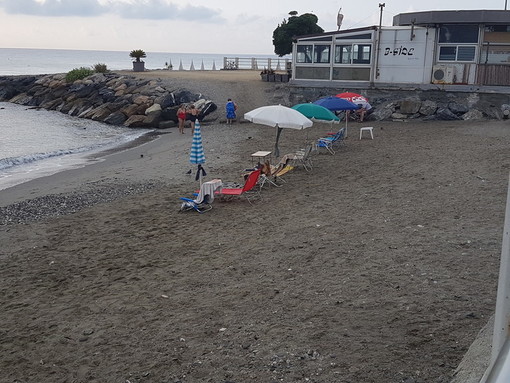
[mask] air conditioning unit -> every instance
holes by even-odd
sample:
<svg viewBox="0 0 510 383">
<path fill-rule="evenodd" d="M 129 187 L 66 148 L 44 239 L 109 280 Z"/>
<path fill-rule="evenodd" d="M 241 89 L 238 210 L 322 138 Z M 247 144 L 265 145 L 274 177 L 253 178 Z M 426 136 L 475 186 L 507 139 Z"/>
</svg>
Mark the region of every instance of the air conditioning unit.
<svg viewBox="0 0 510 383">
<path fill-rule="evenodd" d="M 455 66 L 451 65 L 444 64 L 434 65 L 432 76 L 432 82 L 436 84 L 452 84 L 455 79 Z"/>
</svg>

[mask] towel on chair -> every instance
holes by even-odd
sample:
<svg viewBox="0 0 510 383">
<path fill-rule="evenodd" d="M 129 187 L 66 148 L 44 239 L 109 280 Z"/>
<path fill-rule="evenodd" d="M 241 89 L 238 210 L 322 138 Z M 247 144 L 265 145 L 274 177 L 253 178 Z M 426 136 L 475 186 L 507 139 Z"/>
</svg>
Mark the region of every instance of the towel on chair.
<svg viewBox="0 0 510 383">
<path fill-rule="evenodd" d="M 221 189 L 223 185 L 221 179 L 216 179 L 203 183 L 201 187 L 198 195 L 194 202 L 198 204 L 203 203 L 212 203 L 214 199 L 214 193 L 217 189 Z"/>
</svg>

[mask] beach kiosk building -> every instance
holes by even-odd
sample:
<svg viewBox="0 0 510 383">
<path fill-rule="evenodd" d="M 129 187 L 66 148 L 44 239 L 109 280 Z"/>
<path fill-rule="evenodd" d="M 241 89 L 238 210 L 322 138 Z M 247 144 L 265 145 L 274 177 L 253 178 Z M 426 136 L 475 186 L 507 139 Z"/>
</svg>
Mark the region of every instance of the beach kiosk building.
<svg viewBox="0 0 510 383">
<path fill-rule="evenodd" d="M 396 15 L 393 19 L 393 26 L 372 26 L 298 37 L 293 45 L 292 62 L 292 83 L 298 85 L 325 86 L 356 85 L 360 87 L 367 86 L 394 86 L 417 85 L 424 88 L 440 85 L 510 86 L 510 11 L 490 10 L 461 10 L 459 11 L 435 11 L 404 13 Z"/>
</svg>

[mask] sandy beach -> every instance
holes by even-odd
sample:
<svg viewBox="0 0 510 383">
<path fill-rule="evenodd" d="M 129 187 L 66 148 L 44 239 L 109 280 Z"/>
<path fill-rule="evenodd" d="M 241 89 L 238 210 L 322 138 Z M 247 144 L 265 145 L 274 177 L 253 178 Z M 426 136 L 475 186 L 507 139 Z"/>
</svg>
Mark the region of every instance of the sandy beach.
<svg viewBox="0 0 510 383">
<path fill-rule="evenodd" d="M 204 214 L 179 211 L 181 196 L 189 197 L 199 184 L 187 172 L 192 167 L 187 160 L 192 134 L 179 135 L 176 127 L 162 131 L 157 139 L 99 160 L 86 167 L 43 178 L 0 192 L 0 257 L 3 266 L 0 270 L 0 382 L 285 382 L 448 383 L 463 356 L 494 310 L 510 161 L 508 155 L 510 132 L 508 121 L 456 122 L 412 122 L 373 122 L 375 139 L 359 139 L 360 124 L 349 124 L 347 140 L 334 156 L 322 151 L 314 154 L 312 172 L 298 167 L 288 174 L 282 188 L 266 187 L 252 206 L 244 200 L 225 202 L 215 199 L 212 210 Z M 276 133 L 272 128 L 246 123 L 225 126 L 221 110 L 217 119 L 202 126 L 207 178 L 241 182 L 241 171 L 252 164 L 250 154 L 258 150 L 272 150 Z M 218 73 L 155 71 L 140 75 L 157 76 L 202 92 L 221 107 L 229 96 L 240 104 L 240 114 L 279 98 L 283 85 L 261 82 L 257 73 L 222 71 Z M 280 152 L 290 152 L 331 130 L 330 125 L 317 123 L 305 131 L 283 131 Z"/>
</svg>

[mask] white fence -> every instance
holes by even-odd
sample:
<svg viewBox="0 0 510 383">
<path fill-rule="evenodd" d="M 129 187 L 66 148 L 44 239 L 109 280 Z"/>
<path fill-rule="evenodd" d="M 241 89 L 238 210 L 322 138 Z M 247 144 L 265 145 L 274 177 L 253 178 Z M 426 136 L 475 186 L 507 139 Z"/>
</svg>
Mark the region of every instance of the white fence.
<svg viewBox="0 0 510 383">
<path fill-rule="evenodd" d="M 290 69 L 291 59 L 267 58 L 243 58 L 235 57 L 231 58 L 227 57 L 224 57 L 223 62 L 223 70 L 235 70 L 239 69 L 250 70 L 256 70 L 271 69 L 277 71 L 286 71 Z"/>
</svg>

